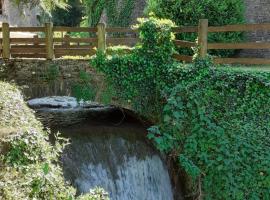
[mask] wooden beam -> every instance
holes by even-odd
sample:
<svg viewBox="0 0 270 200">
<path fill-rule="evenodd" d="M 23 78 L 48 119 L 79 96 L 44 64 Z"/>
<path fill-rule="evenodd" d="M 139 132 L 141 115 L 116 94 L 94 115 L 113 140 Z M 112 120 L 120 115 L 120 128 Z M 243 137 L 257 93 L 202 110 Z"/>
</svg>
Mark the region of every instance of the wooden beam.
<svg viewBox="0 0 270 200">
<path fill-rule="evenodd" d="M 54 58 L 53 43 L 53 24 L 51 23 L 46 23 L 45 25 L 46 45 L 46 49 L 47 57 L 45 57 L 49 60 L 55 59 Z"/>
<path fill-rule="evenodd" d="M 105 32 L 106 27 L 104 23 L 100 23 L 97 25 L 97 29 L 98 45 L 98 50 L 104 52 L 106 51 L 106 30 Z"/>
<path fill-rule="evenodd" d="M 214 63 L 217 64 L 238 64 L 255 65 L 269 65 L 270 63 L 270 59 L 258 58 L 214 58 Z"/>
<path fill-rule="evenodd" d="M 197 44 L 194 42 L 187 41 L 181 40 L 176 40 L 172 41 L 175 42 L 173 43 L 179 47 L 184 47 L 188 48 L 195 47 Z"/>
<path fill-rule="evenodd" d="M 198 27 L 196 26 L 189 26 L 191 27 L 185 26 L 181 26 L 183 27 L 174 27 L 172 28 L 172 32 L 177 33 L 191 33 L 195 32 L 194 33 L 198 32 Z"/>
<path fill-rule="evenodd" d="M 262 24 L 243 24 L 235 25 L 217 26 L 210 26 L 208 29 L 209 32 L 239 32 L 248 31 L 265 30 L 270 30 L 270 23 L 266 23 Z"/>
<path fill-rule="evenodd" d="M 36 39 L 30 38 L 11 38 L 10 41 L 11 44 L 22 43 L 33 43 L 33 41 L 37 42 L 38 43 L 44 43 L 46 42 L 45 38 L 34 38 Z"/>
<path fill-rule="evenodd" d="M 2 34 L 3 38 L 2 43 L 3 48 L 2 53 L 3 59 L 10 59 L 10 35 L 9 24 L 7 23 L 3 23 L 2 26 Z"/>
<path fill-rule="evenodd" d="M 173 57 L 175 59 L 179 61 L 192 62 L 193 58 L 192 56 L 182 55 L 178 54 L 174 54 Z"/>
<path fill-rule="evenodd" d="M 207 55 L 208 37 L 208 19 L 200 19 L 198 29 L 198 39 L 199 55 L 202 59 L 203 58 Z"/>
<path fill-rule="evenodd" d="M 270 43 L 256 42 L 249 42 L 245 43 L 212 43 L 208 44 L 208 49 L 269 49 L 270 47 Z"/>
<path fill-rule="evenodd" d="M 66 36 L 63 38 L 55 38 L 53 39 L 55 43 L 56 42 L 63 42 L 61 43 L 66 42 L 68 42 L 73 43 L 71 42 L 78 43 L 88 43 L 97 42 L 98 39 L 96 38 L 71 38 Z"/>
<path fill-rule="evenodd" d="M 111 33 L 115 33 L 113 32 L 120 33 L 137 33 L 138 31 L 139 30 L 130 28 L 116 27 L 107 27 L 106 30 L 106 32 Z"/>
<path fill-rule="evenodd" d="M 45 28 L 43 27 L 10 27 L 10 32 L 44 32 L 45 30 Z"/>
<path fill-rule="evenodd" d="M 93 32 L 93 33 L 97 32 L 97 28 L 95 27 L 67 27 L 57 26 L 53 28 L 53 31 L 56 32 Z"/>
</svg>

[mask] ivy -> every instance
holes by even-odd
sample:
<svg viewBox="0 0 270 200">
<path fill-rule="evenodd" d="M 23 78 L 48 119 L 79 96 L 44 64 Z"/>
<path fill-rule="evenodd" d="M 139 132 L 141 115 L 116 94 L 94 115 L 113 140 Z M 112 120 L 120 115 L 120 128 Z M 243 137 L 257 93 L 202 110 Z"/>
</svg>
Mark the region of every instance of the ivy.
<svg viewBox="0 0 270 200">
<path fill-rule="evenodd" d="M 101 16 L 105 10 L 105 12 L 108 20 L 107 22 L 109 26 L 116 26 L 125 27 L 129 25 L 130 24 L 132 12 L 134 8 L 135 4 L 135 0 L 107 0 L 109 1 L 101 0 L 84 0 L 84 4 L 86 7 L 86 15 L 88 20 L 88 24 L 91 26 L 96 26 L 100 20 Z"/>
<path fill-rule="evenodd" d="M 146 11 L 148 13 L 154 12 L 157 17 L 166 18 L 170 19 L 175 22 L 177 26 L 197 26 L 200 19 L 209 19 L 209 26 L 219 26 L 233 24 L 240 24 L 244 23 L 244 13 L 245 13 L 243 0 L 224 0 L 220 1 L 212 0 L 170 0 L 148 0 Z M 244 40 L 242 32 L 228 32 L 226 33 L 210 33 L 208 38 L 209 42 L 216 43 L 214 42 L 235 43 Z M 191 41 L 195 41 L 198 35 L 194 33 L 183 33 L 181 34 L 177 34 L 177 39 Z M 223 56 L 227 56 L 231 55 L 236 52 L 232 50 L 210 50 L 209 52 L 214 55 Z M 187 53 L 191 55 L 193 54 L 192 50 L 182 48 L 178 50 L 182 53 Z"/>
<path fill-rule="evenodd" d="M 171 57 L 173 53 L 173 35 L 171 32 L 172 22 L 168 20 L 162 20 L 151 17 L 148 19 L 141 19 L 139 26 L 141 43 L 128 55 L 114 55 L 108 59 L 106 57 L 103 53 L 98 53 L 96 58 L 92 60 L 91 64 L 101 72 L 105 73 L 107 78 L 108 84 L 112 86 L 116 91 L 117 97 L 125 104 L 132 104 L 131 106 L 137 111 L 141 113 L 147 113 L 148 116 L 158 119 L 161 112 L 162 99 L 161 96 L 161 91 L 165 85 L 164 81 L 167 79 L 167 63 L 173 64 Z"/>
<path fill-rule="evenodd" d="M 79 80 L 72 85 L 72 96 L 77 97 L 75 98 L 79 101 L 83 100 L 86 101 L 90 100 L 94 100 L 94 99 L 96 95 L 96 90 L 93 85 L 91 81 L 92 80 L 90 75 L 84 71 L 80 71 L 79 74 Z"/>
<path fill-rule="evenodd" d="M 270 141 L 269 137 L 270 129 L 270 105 L 270 77 L 268 73 L 242 72 L 238 72 L 227 69 L 216 69 L 211 67 L 208 62 L 201 60 L 197 60 L 195 65 L 181 71 L 178 75 L 179 84 L 167 91 L 166 97 L 167 101 L 163 111 L 163 120 L 160 125 L 150 129 L 149 137 L 153 138 L 158 148 L 169 153 L 172 152 L 177 152 L 179 163 L 184 169 L 194 180 L 194 185 L 201 177 L 202 191 L 205 199 L 233 199 L 237 200 L 248 199 L 261 199 L 266 200 L 270 198 L 270 172 L 269 168 L 270 162 Z"/>
<path fill-rule="evenodd" d="M 261 72 L 238 70 L 227 68 L 216 68 L 210 58 L 204 59 L 194 58 L 194 64 L 187 65 L 174 62 L 172 58 L 174 51 L 173 46 L 171 28 L 174 24 L 169 20 L 156 19 L 151 15 L 149 19 L 142 19 L 138 26 L 141 41 L 129 55 L 114 55 L 110 58 L 100 52 L 92 61 L 92 65 L 105 74 L 109 85 L 115 90 L 117 98 L 130 105 L 134 110 L 151 119 L 157 124 L 149 129 L 149 137 L 156 145 L 158 149 L 170 155 L 178 161 L 180 167 L 189 177 L 187 185 L 186 197 L 192 199 L 222 200 L 227 199 L 239 200 L 248 199 L 255 200 L 259 199 L 270 200 L 270 136 L 270 72 Z"/>
</svg>

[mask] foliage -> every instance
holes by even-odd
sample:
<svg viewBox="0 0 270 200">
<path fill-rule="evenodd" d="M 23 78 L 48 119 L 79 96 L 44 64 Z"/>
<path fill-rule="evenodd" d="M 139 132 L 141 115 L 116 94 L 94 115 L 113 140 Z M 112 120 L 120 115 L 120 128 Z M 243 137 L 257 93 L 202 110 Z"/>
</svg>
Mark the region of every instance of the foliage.
<svg viewBox="0 0 270 200">
<path fill-rule="evenodd" d="M 94 99 L 96 94 L 96 90 L 91 83 L 91 78 L 89 74 L 84 71 L 80 71 L 79 76 L 79 81 L 73 85 L 72 90 L 72 95 L 78 99 L 78 101 L 83 100 L 87 101 L 88 100 L 92 100 Z"/>
<path fill-rule="evenodd" d="M 117 46 L 113 46 L 107 47 L 106 52 L 107 55 L 112 55 L 110 56 L 119 55 L 125 55 L 125 54 L 130 52 L 134 49 L 131 47 L 120 45 Z"/>
<path fill-rule="evenodd" d="M 266 200 L 270 199 L 270 153 L 269 149 L 270 139 L 269 135 L 270 131 L 270 76 L 269 72 L 246 71 L 223 68 L 215 68 L 210 59 L 195 58 L 194 63 L 190 65 L 178 64 L 172 61 L 173 48 L 171 30 L 172 22 L 165 20 L 161 20 L 151 17 L 140 21 L 139 27 L 141 42 L 129 55 L 117 55 L 107 58 L 104 54 L 98 53 L 92 64 L 99 70 L 105 74 L 108 81 L 113 87 L 116 92 L 117 97 L 131 105 L 134 110 L 156 121 L 159 125 L 149 128 L 149 138 L 153 140 L 159 149 L 171 155 L 177 159 L 180 165 L 190 177 L 193 184 L 191 199 L 218 199 L 233 199 L 237 200 L 248 199 L 261 199 Z M 162 109 L 162 116 L 159 115 Z"/>
<path fill-rule="evenodd" d="M 66 9 L 68 7 L 67 0 L 11 0 L 18 5 L 25 5 L 31 7 L 29 8 L 33 8 L 37 6 L 41 7 L 46 13 L 50 13 L 53 10 L 57 8 Z"/>
<path fill-rule="evenodd" d="M 208 19 L 211 26 L 218 26 L 232 24 L 240 24 L 244 22 L 244 4 L 243 0 L 224 0 L 220 1 L 212 0 L 188 0 L 148 0 L 148 6 L 146 9 L 147 14 L 148 13 L 154 12 L 158 17 L 171 19 L 173 21 L 179 26 L 197 26 L 200 19 Z M 228 32 L 226 33 L 210 33 L 208 38 L 210 42 L 222 42 L 226 43 L 231 42 L 238 42 L 243 40 L 243 35 L 239 32 Z M 197 34 L 186 33 L 177 35 L 177 38 L 183 40 L 194 41 L 196 40 Z M 228 50 L 220 50 L 216 51 L 210 51 L 215 55 L 226 56 L 230 55 L 234 53 L 234 51 Z M 188 53 L 192 54 L 192 51 L 187 49 L 182 49 L 181 52 L 184 53 Z"/>
<path fill-rule="evenodd" d="M 52 21 L 55 26 L 67 26 L 74 27 L 79 26 L 83 16 L 83 6 L 81 2 L 81 0 L 68 0 L 68 2 L 69 6 L 67 10 L 64 10 L 60 8 L 56 8 L 56 9 L 52 11 Z"/>
<path fill-rule="evenodd" d="M 219 69 L 211 68 L 211 63 L 204 60 L 197 60 L 194 66 L 182 70 L 177 74 L 179 83 L 174 87 L 168 90 L 165 94 L 167 102 L 163 110 L 163 120 L 160 125 L 150 128 L 150 132 L 149 137 L 154 140 L 158 148 L 163 151 L 177 155 L 181 166 L 193 179 L 195 183 L 200 177 L 202 181 L 202 190 L 204 199 L 233 199 L 237 200 L 248 199 L 260 199 L 265 200 L 270 199 L 270 139 L 269 135 L 270 131 L 270 74 L 265 72 L 242 72 L 226 69 Z"/>
<path fill-rule="evenodd" d="M 52 65 L 50 65 L 46 71 L 45 71 L 43 76 L 44 80 L 49 81 L 47 82 L 51 82 L 57 79 L 60 75 L 60 73 L 59 66 L 58 66 L 54 64 Z"/>
<path fill-rule="evenodd" d="M 49 132 L 44 130 L 41 124 L 35 119 L 33 111 L 30 110 L 24 102 L 22 96 L 16 87 L 0 81 L 0 169 L 0 198 L 7 200 L 47 199 L 72 200 L 78 199 L 89 200 L 102 200 L 107 199 L 105 192 L 100 189 L 96 189 L 83 196 L 75 197 L 76 192 L 75 189 L 68 185 L 64 180 L 61 168 L 58 164 L 58 158 L 68 141 L 62 138 L 56 137 L 56 142 L 53 147 L 49 142 Z"/>
<path fill-rule="evenodd" d="M 83 0 L 84 4 L 86 8 L 86 15 L 88 22 L 89 26 L 96 26 L 100 20 L 101 16 L 105 10 L 105 12 L 108 20 L 107 23 L 110 26 L 119 26 L 124 27 L 129 25 L 131 20 L 131 15 L 134 8 L 134 6 L 135 0 L 106 0 L 108 1 L 102 0 Z"/>
<path fill-rule="evenodd" d="M 124 104 L 132 103 L 132 108 L 141 113 L 147 113 L 148 117 L 153 117 L 157 119 L 161 111 L 161 93 L 167 77 L 167 66 L 173 64 L 171 57 L 173 53 L 173 41 L 172 43 L 173 36 L 171 32 L 172 22 L 168 20 L 161 20 L 151 17 L 148 19 L 141 19 L 139 26 L 141 43 L 128 55 L 114 55 L 107 59 L 105 55 L 99 52 L 96 58 L 92 60 L 92 65 L 105 74 L 109 85 L 113 87 L 117 95 Z"/>
</svg>

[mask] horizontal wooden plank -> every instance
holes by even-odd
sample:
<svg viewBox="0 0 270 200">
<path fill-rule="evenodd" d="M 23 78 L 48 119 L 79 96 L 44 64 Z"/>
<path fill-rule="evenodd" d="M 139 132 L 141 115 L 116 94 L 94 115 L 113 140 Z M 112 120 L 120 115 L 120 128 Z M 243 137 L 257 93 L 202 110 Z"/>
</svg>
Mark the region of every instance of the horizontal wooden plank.
<svg viewBox="0 0 270 200">
<path fill-rule="evenodd" d="M 54 45 L 54 48 L 57 49 L 92 49 L 96 46 L 90 45 L 68 45 L 70 46 L 62 45 Z"/>
<path fill-rule="evenodd" d="M 45 27 L 10 27 L 10 32 L 43 32 L 45 31 Z"/>
<path fill-rule="evenodd" d="M 115 32 L 120 33 L 136 33 L 139 31 L 136 29 L 129 28 L 117 27 L 107 27 L 106 30 L 106 32 L 111 33 Z"/>
<path fill-rule="evenodd" d="M 10 38 L 10 43 L 29 43 L 31 44 L 35 42 L 38 43 L 45 43 L 45 38 Z"/>
<path fill-rule="evenodd" d="M 139 38 L 107 38 L 106 42 L 108 43 L 106 44 L 112 44 L 116 45 L 123 44 L 123 45 L 133 43 L 135 44 L 136 43 L 139 41 Z"/>
<path fill-rule="evenodd" d="M 11 54 L 11 57 L 14 58 L 46 58 L 46 54 Z"/>
<path fill-rule="evenodd" d="M 241 64 L 250 65 L 248 64 L 253 65 L 262 65 L 267 64 L 269 65 L 270 63 L 270 59 L 258 58 L 214 58 L 214 63 L 219 64 Z"/>
<path fill-rule="evenodd" d="M 198 27 L 196 26 L 184 26 L 180 27 L 173 27 L 172 30 L 174 33 L 187 33 L 198 32 Z"/>
<path fill-rule="evenodd" d="M 13 44 L 12 43 L 11 48 L 14 48 L 19 49 L 17 48 L 24 49 L 28 48 L 33 49 L 31 48 L 37 49 L 44 48 L 45 50 L 46 46 L 47 45 L 23 45 Z"/>
<path fill-rule="evenodd" d="M 208 45 L 208 49 L 269 49 L 270 47 L 270 43 L 254 42 L 250 42 L 246 43 L 209 43 Z"/>
<path fill-rule="evenodd" d="M 13 53 L 18 53 L 22 54 L 26 53 L 24 54 L 29 53 L 39 53 L 46 52 L 46 49 L 44 48 L 29 48 L 31 47 L 27 48 L 17 48 L 13 47 L 15 48 L 11 48 L 10 52 Z"/>
<path fill-rule="evenodd" d="M 54 28 L 53 26 L 53 31 L 56 32 L 97 32 L 97 28 L 95 27 L 69 27 L 59 26 L 55 26 Z"/>
<path fill-rule="evenodd" d="M 71 42 L 80 43 L 84 43 L 97 42 L 97 38 L 54 38 L 54 40 L 53 38 L 54 42 Z"/>
<path fill-rule="evenodd" d="M 195 42 L 186 41 L 182 40 L 174 40 L 174 44 L 180 47 L 185 47 L 189 48 L 194 47 L 197 45 Z"/>
<path fill-rule="evenodd" d="M 178 54 L 174 54 L 173 57 L 175 59 L 179 61 L 192 62 L 193 58 L 192 56 L 182 55 Z"/>
<path fill-rule="evenodd" d="M 243 24 L 235 25 L 217 26 L 209 26 L 208 28 L 208 32 L 231 32 L 240 31 L 238 32 L 247 31 L 265 30 L 269 30 L 270 32 L 270 23 L 264 23 L 262 24 Z"/>
<path fill-rule="evenodd" d="M 90 55 L 95 53 L 96 51 L 93 49 L 56 49 L 54 50 L 55 54 L 70 55 Z"/>
</svg>

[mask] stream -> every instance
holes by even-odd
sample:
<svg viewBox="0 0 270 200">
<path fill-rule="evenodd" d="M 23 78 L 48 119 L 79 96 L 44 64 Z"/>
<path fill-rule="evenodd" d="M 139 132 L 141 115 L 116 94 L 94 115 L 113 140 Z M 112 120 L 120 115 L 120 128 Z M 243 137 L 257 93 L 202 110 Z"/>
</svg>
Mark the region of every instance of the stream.
<svg viewBox="0 0 270 200">
<path fill-rule="evenodd" d="M 111 200 L 175 200 L 168 169 L 162 157 L 149 142 L 146 137 L 147 131 L 143 125 L 125 113 L 121 109 L 110 106 L 104 106 L 93 102 L 87 103 L 77 102 L 75 98 L 69 97 L 46 97 L 39 99 L 35 99 L 28 101 L 28 105 L 35 110 L 37 116 L 45 126 L 50 127 L 55 134 L 58 131 L 65 137 L 70 139 L 70 143 L 64 150 L 61 160 L 66 181 L 70 182 L 77 189 L 78 194 L 85 193 L 96 187 L 102 187 L 108 192 Z"/>
</svg>

